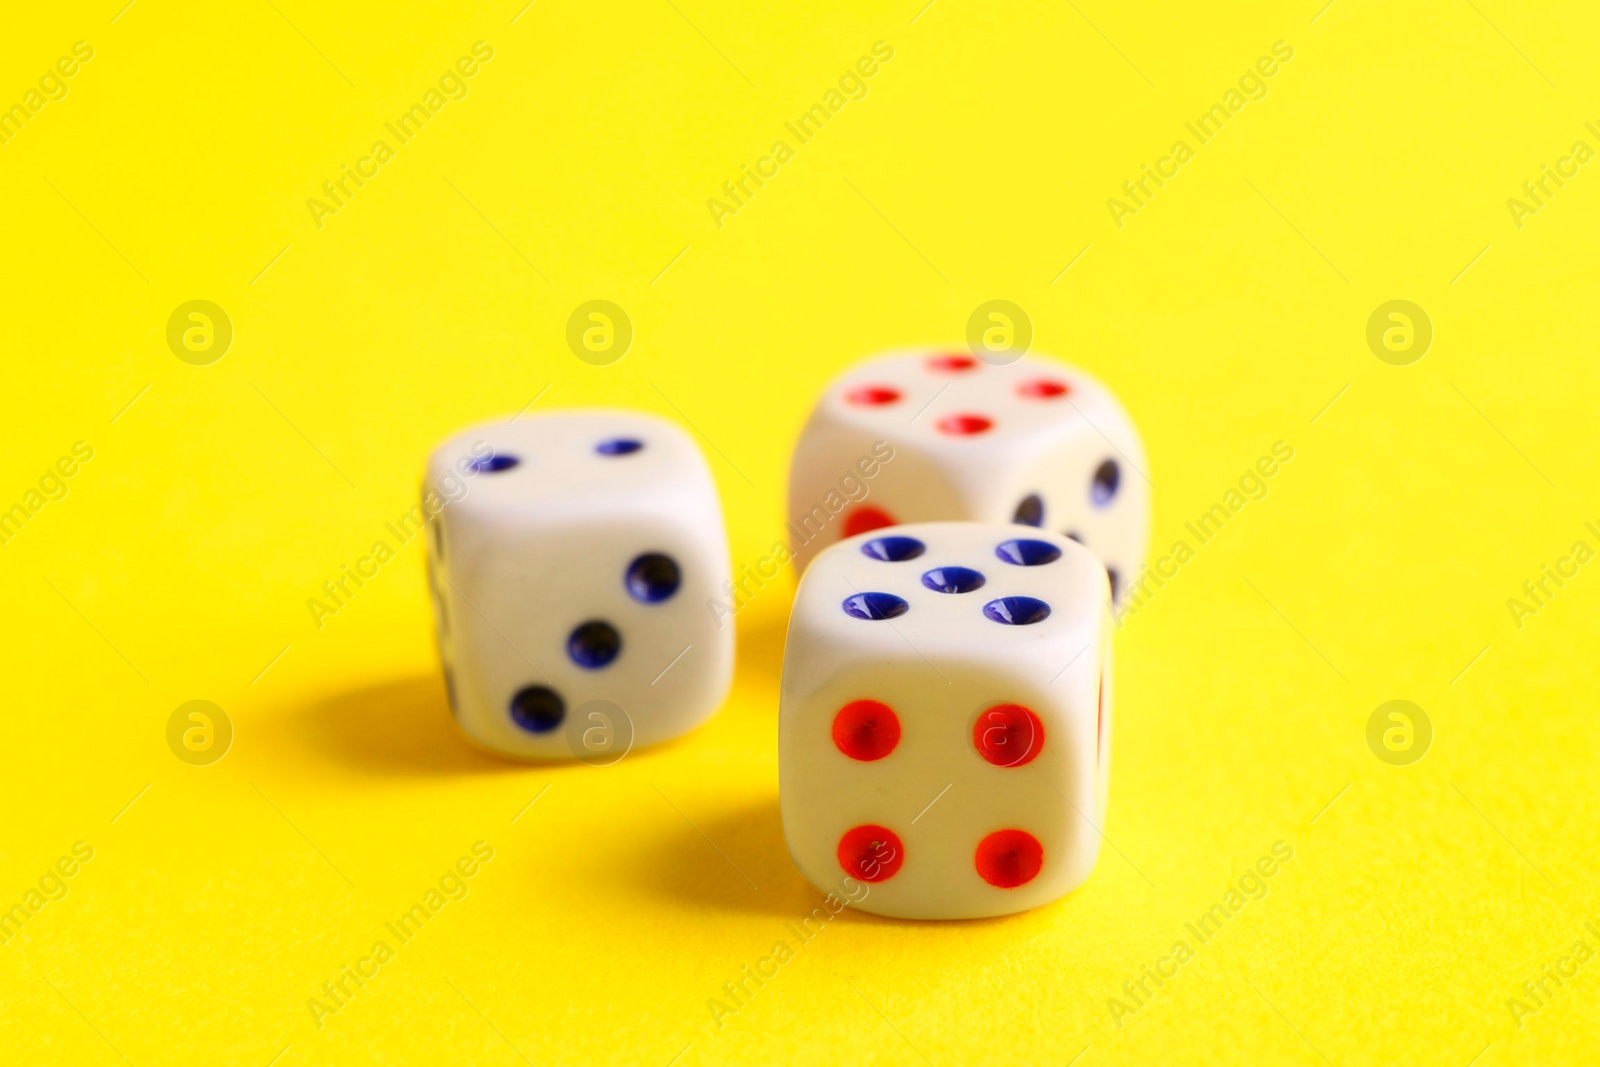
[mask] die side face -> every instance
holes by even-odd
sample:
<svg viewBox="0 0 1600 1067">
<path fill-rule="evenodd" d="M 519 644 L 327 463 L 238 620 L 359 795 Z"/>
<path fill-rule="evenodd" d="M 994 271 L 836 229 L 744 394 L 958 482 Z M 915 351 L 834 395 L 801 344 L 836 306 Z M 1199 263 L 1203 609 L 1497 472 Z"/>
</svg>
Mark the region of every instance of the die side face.
<svg viewBox="0 0 1600 1067">
<path fill-rule="evenodd" d="M 1113 395 L 1089 375 L 1052 359 L 1029 356 L 1005 366 L 992 366 L 970 356 L 906 352 L 863 361 L 834 382 L 815 409 L 797 448 L 790 481 L 791 531 L 801 568 L 821 549 L 841 538 L 890 523 L 935 520 L 1013 521 L 1069 535 L 1089 546 L 1115 574 L 1119 595 L 1143 559 L 1148 539 L 1149 507 L 1143 448 L 1129 418 Z M 857 478 L 864 492 L 858 500 L 837 492 L 830 503 L 842 505 L 831 523 L 819 524 L 819 510 L 856 458 L 881 440 L 895 456 L 871 478 Z"/>
<path fill-rule="evenodd" d="M 1106 809 L 1108 797 L 1112 723 L 1112 650 L 1109 636 L 1111 632 L 1111 619 L 1107 618 L 1104 628 L 1106 638 L 1103 642 L 1103 653 L 1097 701 L 1097 754 L 1098 778 L 1096 800 L 1099 811 L 1103 813 Z"/>
<path fill-rule="evenodd" d="M 1147 550 L 1150 513 L 1149 491 L 1142 456 L 1131 462 L 1091 429 L 1092 438 L 1080 433 L 1032 458 L 1017 494 L 1012 521 L 1054 531 L 1089 547 L 1107 569 L 1115 602 L 1120 603 L 1137 578 Z"/>
<path fill-rule="evenodd" d="M 586 758 L 593 762 L 684 733 L 709 717 L 722 701 L 731 678 L 733 627 L 718 628 L 706 604 L 729 577 L 719 504 L 703 458 L 680 429 L 659 420 L 623 413 L 574 413 L 475 428 L 440 446 L 430 464 L 429 485 L 435 485 L 465 457 L 478 464 L 466 491 L 434 516 L 429 541 L 430 589 L 452 710 L 461 728 L 478 743 L 504 753 L 533 758 Z"/>
<path fill-rule="evenodd" d="M 837 544 L 819 556 L 801 581 L 786 651 L 780 713 L 780 795 L 786 838 L 798 868 L 820 888 L 847 874 L 871 885 L 862 909 L 906 918 L 957 918 L 1006 914 L 1062 897 L 1086 877 L 1097 855 L 1099 814 L 1103 807 L 1108 709 L 1100 701 L 1108 618 L 1106 573 L 1086 550 L 1066 539 L 1002 524 L 930 523 L 877 531 Z"/>
</svg>

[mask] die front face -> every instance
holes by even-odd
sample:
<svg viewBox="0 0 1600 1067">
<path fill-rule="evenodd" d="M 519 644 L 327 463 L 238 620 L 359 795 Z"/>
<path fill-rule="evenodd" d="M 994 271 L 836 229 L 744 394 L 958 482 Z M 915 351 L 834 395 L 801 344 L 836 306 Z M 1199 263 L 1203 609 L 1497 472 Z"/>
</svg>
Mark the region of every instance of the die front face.
<svg viewBox="0 0 1600 1067">
<path fill-rule="evenodd" d="M 1029 355 L 1007 365 L 991 365 L 969 355 L 908 352 L 862 361 L 835 381 L 818 404 L 800 438 L 791 468 L 789 510 L 798 566 L 805 567 L 816 552 L 842 538 L 895 523 L 942 520 L 1009 521 L 1050 530 L 1086 544 L 1108 568 L 1118 597 L 1136 574 L 1147 547 L 1149 516 L 1147 467 L 1138 434 L 1116 398 L 1088 374 L 1051 359 Z"/>
<path fill-rule="evenodd" d="M 802 578 L 790 624 L 780 703 L 780 803 L 790 854 L 806 878 L 824 890 L 846 874 L 871 885 L 860 909 L 902 918 L 969 918 L 1013 913 L 1057 899 L 1085 879 L 1097 856 L 1109 753 L 1109 593 L 1106 572 L 1088 551 L 1066 537 L 1007 524 L 924 523 L 874 531 L 834 545 L 819 555 Z"/>
<path fill-rule="evenodd" d="M 733 626 L 718 627 L 706 605 L 730 577 L 719 501 L 703 456 L 684 432 L 664 420 L 623 412 L 573 412 L 491 424 L 465 431 L 435 450 L 425 485 L 446 500 L 431 521 L 429 568 L 440 649 L 455 718 L 472 740 L 503 753 L 532 758 L 618 759 L 632 744 L 648 744 L 680 735 L 710 717 L 726 695 L 733 664 Z M 458 487 L 453 501 L 439 486 Z"/>
</svg>

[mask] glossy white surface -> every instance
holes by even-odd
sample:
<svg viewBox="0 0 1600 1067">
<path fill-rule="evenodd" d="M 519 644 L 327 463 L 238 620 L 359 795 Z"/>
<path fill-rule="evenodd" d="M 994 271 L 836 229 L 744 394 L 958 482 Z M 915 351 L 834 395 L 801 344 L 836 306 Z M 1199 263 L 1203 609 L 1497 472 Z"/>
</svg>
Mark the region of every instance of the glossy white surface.
<svg viewBox="0 0 1600 1067">
<path fill-rule="evenodd" d="M 474 426 L 440 445 L 430 459 L 424 489 L 455 496 L 430 522 L 429 566 L 440 649 L 457 722 L 474 741 L 509 755 L 553 759 L 583 757 L 603 761 L 629 731 L 638 746 L 677 736 L 702 723 L 719 708 L 731 681 L 735 630 L 730 618 L 719 628 L 707 604 L 729 578 L 728 552 L 719 499 L 702 453 L 683 430 L 664 420 L 630 411 L 571 411 Z M 664 553 L 678 564 L 681 582 L 674 594 L 658 603 L 641 602 L 629 593 L 624 577 L 631 562 L 644 553 Z M 574 661 L 567 644 L 575 628 L 591 619 L 609 623 L 621 637 L 620 652 L 607 665 L 590 670 Z M 558 693 L 564 705 L 563 721 L 540 733 L 516 724 L 509 710 L 513 696 L 527 686 L 545 686 Z M 611 721 L 574 721 L 579 709 L 595 699 L 616 705 L 627 721 L 598 705 Z M 503 471 L 470 473 L 473 460 L 491 454 L 516 457 L 516 465 Z M 627 455 L 601 455 L 595 445 L 613 439 L 637 440 L 643 447 Z M 610 749 L 602 742 L 607 729 L 615 732 Z M 591 744 L 578 744 L 592 727 Z"/>
<path fill-rule="evenodd" d="M 854 826 L 872 823 L 892 830 L 903 844 L 903 865 L 857 905 L 867 911 L 907 918 L 967 918 L 1016 912 L 1060 898 L 1088 876 L 1099 848 L 1110 738 L 1110 686 L 1100 684 L 1110 665 L 1108 580 L 1102 567 L 1084 547 L 1048 531 L 994 523 L 923 523 L 875 531 L 836 544 L 817 556 L 802 579 L 791 619 L 782 680 L 779 733 L 780 803 L 790 854 L 806 878 L 825 891 L 847 872 L 836 855 L 841 837 Z M 998 765 L 982 757 L 974 741 L 974 728 L 989 709 L 1020 703 L 1037 714 L 1044 735 L 1036 756 L 1019 765 Z M 894 710 L 902 730 L 899 742 L 887 756 L 869 762 L 851 758 L 833 740 L 833 722 L 843 706 L 861 699 L 880 701 Z M 1043 865 L 1031 882 L 1000 889 L 978 876 L 974 852 L 986 834 L 1020 828 L 1043 845 Z M 1048 603 L 1050 616 L 1030 625 L 1002 625 L 983 614 L 986 603 L 1019 595 Z M 864 592 L 891 593 L 908 603 L 904 614 L 888 619 L 854 619 L 841 603 Z M 1019 538 L 1046 542 L 1061 554 L 1052 563 L 1023 567 L 997 558 L 996 546 Z M 985 583 L 971 592 L 945 593 L 924 587 L 923 574 L 950 565 L 977 570 Z M 887 536 L 912 537 L 927 547 L 916 559 L 887 562 L 864 555 L 861 546 Z"/>
<path fill-rule="evenodd" d="M 1150 514 L 1148 466 L 1136 427 L 1114 395 L 1086 372 L 1054 359 L 1030 354 L 1009 365 L 995 366 L 965 355 L 966 369 L 941 369 L 939 352 L 904 352 L 864 359 L 834 381 L 817 404 L 794 449 L 789 486 L 790 537 L 801 569 L 823 548 L 845 536 L 852 513 L 861 508 L 881 509 L 900 523 L 943 520 L 1012 521 L 1022 500 L 1036 494 L 1043 504 L 1043 528 L 1059 534 L 1073 533 L 1117 575 L 1119 597 L 1138 572 L 1147 549 Z M 1117 488 L 1107 501 L 1097 502 L 1093 490 L 1096 471 L 1109 460 L 1117 468 Z M 964 414 L 990 420 L 990 427 L 978 433 L 949 433 L 939 427 Z M 877 472 L 867 478 L 858 464 L 882 441 L 894 452 L 891 461 L 867 464 Z M 880 405 L 851 399 L 872 388 L 892 390 L 899 398 Z M 1040 382 L 1064 384 L 1067 392 L 1052 396 L 1028 396 L 1026 386 Z"/>
</svg>

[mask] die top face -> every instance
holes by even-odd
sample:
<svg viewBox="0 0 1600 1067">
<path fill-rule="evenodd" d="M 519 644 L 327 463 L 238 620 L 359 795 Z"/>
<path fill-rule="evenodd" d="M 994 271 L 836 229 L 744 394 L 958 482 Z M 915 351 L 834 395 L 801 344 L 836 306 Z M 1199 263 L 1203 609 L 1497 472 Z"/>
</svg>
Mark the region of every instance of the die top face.
<svg viewBox="0 0 1600 1067">
<path fill-rule="evenodd" d="M 1010 364 L 992 365 L 966 353 L 898 352 L 857 363 L 831 385 L 820 406 L 828 414 L 861 431 L 930 450 L 936 454 L 1008 453 L 1018 446 L 1101 427 L 1124 449 L 1138 449 L 1137 438 L 1129 432 L 1125 443 L 1116 432 L 1132 424 L 1113 394 L 1087 373 L 1049 358 L 1027 355 Z"/>
<path fill-rule="evenodd" d="M 439 446 L 430 457 L 425 487 L 447 497 L 452 489 L 460 494 L 446 510 L 462 517 L 475 515 L 519 517 L 542 521 L 604 517 L 618 512 L 675 510 L 687 506 L 716 507 L 715 490 L 703 454 L 683 430 L 666 420 L 631 411 L 595 409 L 552 412 L 480 425 L 461 432 Z"/>
<path fill-rule="evenodd" d="M 1009 521 L 1069 536 L 1090 548 L 1109 568 L 1116 593 L 1125 593 L 1144 558 L 1149 532 L 1149 466 L 1136 428 L 1115 396 L 1087 373 L 1048 357 L 1029 355 L 1005 365 L 992 365 L 964 353 L 908 352 L 877 357 L 858 363 L 836 379 L 814 409 L 796 449 L 790 473 L 789 515 L 803 539 L 796 552 L 801 570 L 832 539 L 900 523 L 933 520 Z M 859 468 L 864 478 L 855 480 L 850 502 L 842 500 L 840 472 Z M 859 464 L 869 452 L 883 463 Z"/>
<path fill-rule="evenodd" d="M 790 641 L 814 635 L 863 655 L 876 655 L 896 660 L 945 657 L 970 661 L 1022 661 L 1099 641 L 1109 586 L 1106 571 L 1091 552 L 1072 540 L 1049 531 L 1002 523 L 941 522 L 909 524 L 871 531 L 836 543 L 817 556 L 802 578 L 791 620 Z"/>
</svg>

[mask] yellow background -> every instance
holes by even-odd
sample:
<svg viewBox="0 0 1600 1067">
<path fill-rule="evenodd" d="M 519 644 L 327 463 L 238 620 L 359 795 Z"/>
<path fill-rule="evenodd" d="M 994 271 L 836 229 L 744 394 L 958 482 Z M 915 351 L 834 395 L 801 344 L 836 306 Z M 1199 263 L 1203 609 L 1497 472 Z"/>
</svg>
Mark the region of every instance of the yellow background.
<svg viewBox="0 0 1600 1067">
<path fill-rule="evenodd" d="M 1519 229 L 1505 203 L 1600 119 L 1591 7 L 1473 2 L 1189 5 L 898 3 L 777 8 L 693 1 L 352 5 L 111 1 L 12 9 L 0 42 L 0 102 L 16 101 L 78 39 L 96 54 L 0 153 L 4 231 L 1 503 L 9 507 L 80 439 L 95 456 L 0 552 L 6 714 L 0 904 L 15 904 L 77 840 L 95 855 L 0 953 L 0 1059 L 29 1063 L 679 1062 L 974 1063 L 1558 1063 L 1595 1047 L 1600 956 L 1517 1025 L 1506 1003 L 1596 922 L 1596 564 L 1517 628 L 1505 602 L 1600 522 L 1593 410 L 1599 164 L 1590 163 Z M 609 767 L 515 765 L 471 750 L 450 725 L 435 662 L 418 540 L 319 630 L 305 602 L 411 504 L 430 445 L 471 420 L 586 403 L 641 407 L 693 424 L 720 481 L 736 564 L 762 557 L 780 531 L 788 451 L 815 395 L 854 358 L 898 345 L 961 343 L 972 309 L 996 297 L 1027 309 L 1041 350 L 1086 366 L 1124 398 L 1150 450 L 1155 545 L 1163 550 L 1279 439 L 1296 458 L 1120 632 L 1109 846 L 1088 882 L 1061 903 L 1001 921 L 919 925 L 845 913 L 718 1030 L 706 1005 L 820 899 L 787 860 L 776 809 L 776 696 L 791 575 L 740 613 L 738 678 L 725 710 L 693 735 Z M 1295 58 L 1120 230 L 1105 204 L 1280 39 Z M 305 204 L 480 39 L 495 57 L 320 230 Z M 721 229 L 705 204 L 880 39 L 895 57 Z M 319 1030 L 306 1005 L 480 839 L 495 859 Z M 1278 840 L 1295 858 L 1138 1012 L 1114 1024 L 1109 1004 Z M 1393 697 L 1420 704 L 1436 730 L 1431 752 L 1407 768 L 1380 763 L 1364 741 L 1371 711 Z M 620 363 L 582 364 L 563 340 L 570 312 L 597 297 L 625 307 L 637 336 Z M 1373 308 L 1400 297 L 1426 308 L 1437 336 L 1420 363 L 1380 363 L 1363 336 Z M 237 734 L 223 761 L 192 768 L 166 747 L 167 717 L 192 698 L 224 707 Z M 224 307 L 236 336 L 219 363 L 191 367 L 166 347 L 167 317 L 191 298 Z"/>
</svg>

